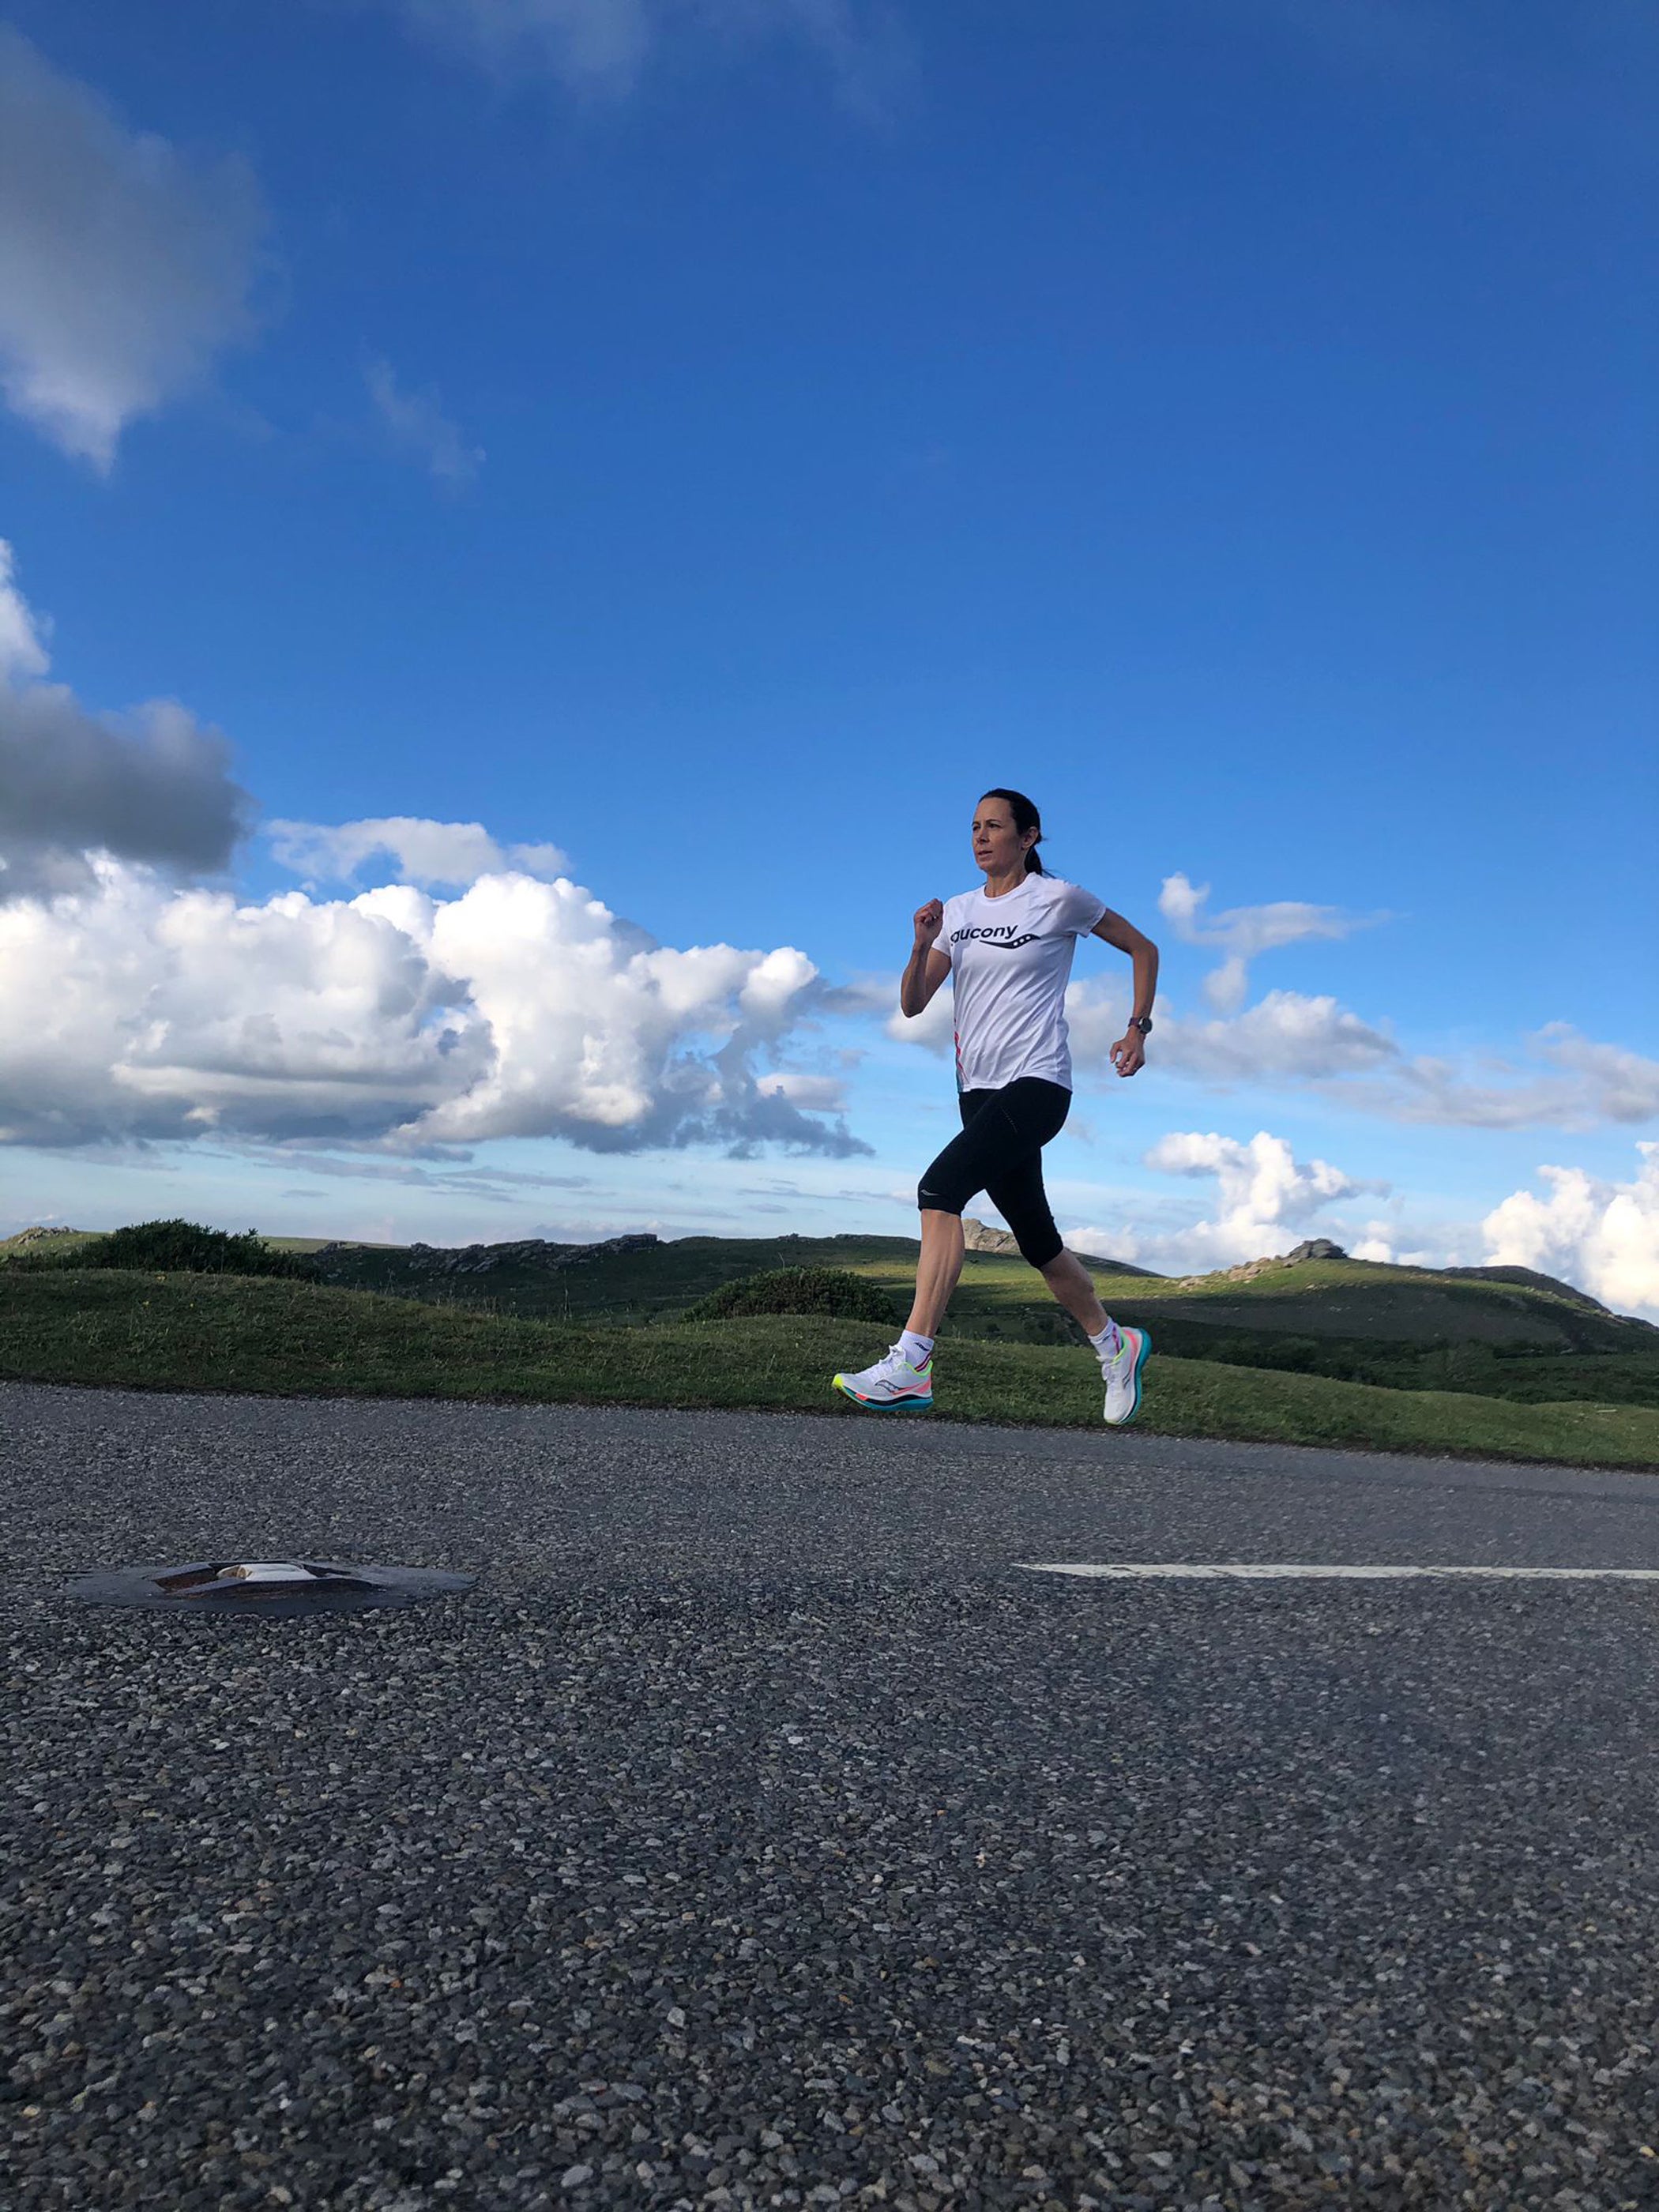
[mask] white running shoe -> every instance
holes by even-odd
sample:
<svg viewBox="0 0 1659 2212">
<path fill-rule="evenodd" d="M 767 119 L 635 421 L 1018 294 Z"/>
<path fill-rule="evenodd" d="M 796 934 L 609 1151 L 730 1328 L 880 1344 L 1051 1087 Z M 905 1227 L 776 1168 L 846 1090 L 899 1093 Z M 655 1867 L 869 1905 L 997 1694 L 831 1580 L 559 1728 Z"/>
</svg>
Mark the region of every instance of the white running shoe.
<svg viewBox="0 0 1659 2212">
<path fill-rule="evenodd" d="M 833 1378 L 834 1387 L 857 1405 L 870 1410 L 931 1410 L 933 1406 L 933 1361 L 931 1353 L 920 1370 L 911 1366 L 904 1358 L 900 1345 L 895 1344 L 882 1359 L 866 1369 L 852 1374 L 838 1373 Z"/>
<path fill-rule="evenodd" d="M 1120 1346 L 1115 1358 L 1100 1361 L 1105 1384 L 1103 1419 L 1107 1425 L 1123 1425 L 1133 1419 L 1141 1402 L 1141 1371 L 1152 1349 L 1150 1336 L 1145 1330 L 1124 1326 L 1120 1330 Z"/>
</svg>

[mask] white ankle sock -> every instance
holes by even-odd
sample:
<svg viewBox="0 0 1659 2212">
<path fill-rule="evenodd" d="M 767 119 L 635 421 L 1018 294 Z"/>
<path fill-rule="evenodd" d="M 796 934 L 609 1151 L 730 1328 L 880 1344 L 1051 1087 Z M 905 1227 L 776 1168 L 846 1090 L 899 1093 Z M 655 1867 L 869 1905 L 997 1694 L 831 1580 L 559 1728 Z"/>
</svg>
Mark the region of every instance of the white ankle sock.
<svg viewBox="0 0 1659 2212">
<path fill-rule="evenodd" d="M 933 1337 L 921 1335 L 906 1329 L 901 1334 L 900 1346 L 902 1356 L 912 1367 L 919 1370 L 931 1355 L 934 1341 Z"/>
<path fill-rule="evenodd" d="M 1115 1358 L 1121 1346 L 1121 1340 L 1116 1322 L 1109 1317 L 1102 1332 L 1089 1338 L 1101 1359 L 1109 1360 Z"/>
</svg>

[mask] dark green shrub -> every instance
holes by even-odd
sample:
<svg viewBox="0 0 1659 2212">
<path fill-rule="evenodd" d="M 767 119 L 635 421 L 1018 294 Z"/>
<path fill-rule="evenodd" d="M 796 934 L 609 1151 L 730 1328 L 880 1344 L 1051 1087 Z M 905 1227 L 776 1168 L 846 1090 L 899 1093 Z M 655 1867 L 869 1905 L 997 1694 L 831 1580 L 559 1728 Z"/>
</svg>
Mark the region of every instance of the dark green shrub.
<svg viewBox="0 0 1659 2212">
<path fill-rule="evenodd" d="M 174 1218 L 126 1226 L 65 1253 L 14 1262 L 34 1269 L 127 1269 L 152 1272 L 200 1272 L 313 1279 L 317 1272 L 300 1256 L 271 1250 L 253 1230 L 237 1236 Z"/>
<path fill-rule="evenodd" d="M 820 1316 L 899 1326 L 901 1318 L 890 1295 L 877 1285 L 852 1272 L 830 1267 L 811 1267 L 787 1268 L 754 1274 L 726 1284 L 691 1307 L 681 1318 L 699 1321 L 770 1315 Z"/>
</svg>

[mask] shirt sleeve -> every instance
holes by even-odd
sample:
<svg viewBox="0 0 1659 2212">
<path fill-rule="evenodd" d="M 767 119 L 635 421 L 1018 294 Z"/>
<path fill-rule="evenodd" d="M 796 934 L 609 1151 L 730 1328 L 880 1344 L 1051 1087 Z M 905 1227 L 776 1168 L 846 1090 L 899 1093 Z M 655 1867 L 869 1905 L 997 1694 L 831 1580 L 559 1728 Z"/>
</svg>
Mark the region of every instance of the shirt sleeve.
<svg viewBox="0 0 1659 2212">
<path fill-rule="evenodd" d="M 1061 896 L 1058 902 L 1058 911 L 1064 927 L 1079 936 L 1090 933 L 1108 909 L 1106 902 L 1091 892 L 1074 884 L 1066 883 L 1061 889 Z"/>
<path fill-rule="evenodd" d="M 944 902 L 944 915 L 939 935 L 932 949 L 941 954 L 948 962 L 951 962 L 951 933 L 954 925 L 953 910 L 956 902 L 953 897 Z"/>
</svg>

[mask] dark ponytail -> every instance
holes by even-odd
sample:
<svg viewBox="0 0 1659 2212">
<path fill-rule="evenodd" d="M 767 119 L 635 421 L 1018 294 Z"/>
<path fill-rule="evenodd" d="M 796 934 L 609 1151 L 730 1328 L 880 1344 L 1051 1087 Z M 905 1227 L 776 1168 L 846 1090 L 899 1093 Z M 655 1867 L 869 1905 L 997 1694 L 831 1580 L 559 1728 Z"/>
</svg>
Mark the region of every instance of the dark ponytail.
<svg viewBox="0 0 1659 2212">
<path fill-rule="evenodd" d="M 982 796 L 1000 799 L 1008 804 L 1018 835 L 1023 836 L 1034 828 L 1037 833 L 1036 842 L 1025 854 L 1024 866 L 1026 873 L 1044 873 L 1042 864 L 1037 854 L 1036 844 L 1041 842 L 1042 835 L 1040 815 L 1034 803 L 1024 794 L 1007 788 L 995 787 L 985 793 Z"/>
</svg>

